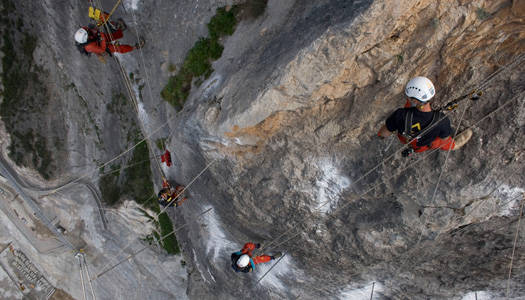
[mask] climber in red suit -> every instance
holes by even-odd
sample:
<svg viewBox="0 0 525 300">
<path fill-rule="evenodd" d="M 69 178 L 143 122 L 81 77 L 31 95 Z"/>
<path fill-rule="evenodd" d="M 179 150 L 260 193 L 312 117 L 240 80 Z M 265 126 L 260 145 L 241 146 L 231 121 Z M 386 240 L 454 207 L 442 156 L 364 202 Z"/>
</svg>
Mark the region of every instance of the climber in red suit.
<svg viewBox="0 0 525 300">
<path fill-rule="evenodd" d="M 123 31 L 127 27 L 121 19 L 116 24 L 112 22 L 107 22 L 106 25 L 110 33 L 103 32 L 99 31 L 98 27 L 91 25 L 88 27 L 83 27 L 77 30 L 75 34 L 75 40 L 77 43 L 77 47 L 83 47 L 86 52 L 91 53 L 96 53 L 97 55 L 101 55 L 106 52 L 113 53 L 127 53 L 140 48 L 144 45 L 145 41 L 142 39 L 134 46 L 118 44 L 117 40 L 123 37 Z"/>
<path fill-rule="evenodd" d="M 252 256 L 252 250 L 260 248 L 260 244 L 246 243 L 243 248 L 239 251 L 235 252 L 231 254 L 232 268 L 237 272 L 242 272 L 246 273 L 250 272 L 254 270 L 256 264 L 264 263 L 278 258 L 282 256 L 281 251 L 272 256 L 266 255 Z"/>
</svg>

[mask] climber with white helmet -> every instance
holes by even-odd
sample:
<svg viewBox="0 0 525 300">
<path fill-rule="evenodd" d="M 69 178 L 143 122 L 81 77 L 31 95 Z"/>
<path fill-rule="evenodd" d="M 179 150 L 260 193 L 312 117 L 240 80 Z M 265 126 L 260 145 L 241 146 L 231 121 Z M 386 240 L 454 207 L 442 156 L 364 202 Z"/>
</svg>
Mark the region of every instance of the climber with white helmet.
<svg viewBox="0 0 525 300">
<path fill-rule="evenodd" d="M 252 250 L 260 248 L 260 244 L 246 243 L 240 251 L 235 252 L 231 254 L 231 259 L 232 267 L 235 272 L 242 272 L 246 273 L 251 272 L 255 269 L 256 264 L 264 263 L 278 258 L 282 256 L 281 251 L 272 256 L 266 255 L 252 256 Z"/>
<path fill-rule="evenodd" d="M 432 149 L 439 149 L 447 151 L 452 150 L 456 150 L 463 146 L 472 136 L 472 130 L 468 129 L 453 139 L 450 137 L 452 132 L 449 119 L 443 114 L 437 111 L 433 111 L 429 102 L 435 95 L 435 88 L 431 81 L 425 77 L 420 76 L 412 79 L 408 82 L 405 89 L 405 93 L 408 98 L 404 108 L 399 108 L 390 115 L 378 133 L 379 138 L 386 138 L 396 131 L 400 141 L 405 144 L 409 143 L 409 148 L 403 152 L 403 156 L 409 156 L 413 152 L 423 152 Z"/>
<path fill-rule="evenodd" d="M 92 24 L 87 27 L 83 27 L 77 30 L 74 36 L 78 50 L 83 54 L 89 55 L 90 53 L 94 53 L 100 56 L 106 53 L 112 54 L 113 53 L 126 53 L 141 48 L 145 43 L 144 39 L 140 39 L 138 43 L 133 46 L 120 44 L 116 41 L 123 37 L 123 32 L 126 28 L 125 24 L 121 19 L 116 24 L 112 22 L 106 22 L 104 27 L 109 28 L 109 33 L 99 31 L 98 27 Z"/>
</svg>

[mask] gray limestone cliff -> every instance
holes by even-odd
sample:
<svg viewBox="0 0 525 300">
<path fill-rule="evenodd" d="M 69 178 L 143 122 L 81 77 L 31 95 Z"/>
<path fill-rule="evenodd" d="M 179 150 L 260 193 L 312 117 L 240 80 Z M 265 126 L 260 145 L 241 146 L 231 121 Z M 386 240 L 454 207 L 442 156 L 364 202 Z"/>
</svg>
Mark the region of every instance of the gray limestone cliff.
<svg viewBox="0 0 525 300">
<path fill-rule="evenodd" d="M 25 31 L 38 39 L 31 57 L 47 99 L 24 126 L 46 138 L 53 171 L 45 178 L 32 172 L 42 165 L 26 157 L 26 167 L 15 167 L 33 188 L 50 189 L 90 173 L 82 182 L 96 188 L 100 179 L 96 168 L 133 146 L 135 138 L 164 139 L 173 156 L 173 167 L 158 169 L 152 162 L 153 182 L 157 190 L 162 175 L 188 186 L 189 200 L 179 208 L 167 210 L 177 232 L 183 256 L 168 256 L 154 249 L 105 275 L 107 280 L 96 283 L 98 299 L 145 298 L 227 299 L 249 297 L 264 299 L 369 299 L 373 283 L 375 299 L 473 299 L 475 293 L 483 299 L 523 299 L 525 292 L 525 233 L 519 211 L 524 198 L 525 68 L 525 1 L 424 1 L 350 1 L 346 0 L 290 1 L 269 0 L 261 17 L 239 21 L 234 34 L 223 39 L 224 53 L 213 65 L 214 73 L 199 85 L 194 85 L 181 113 L 177 111 L 158 96 L 171 74 L 169 65 L 179 66 L 197 38 L 206 35 L 206 25 L 217 8 L 246 1 L 125 1 L 114 13 L 129 25 L 123 43 L 135 43 L 136 36 L 146 37 L 147 43 L 142 50 L 118 56 L 124 67 L 123 73 L 113 59 L 103 64 L 94 57 L 82 57 L 74 47 L 72 37 L 77 27 L 88 22 L 86 1 L 19 1 L 14 3 Z M 434 109 L 477 88 L 485 93 L 478 102 L 465 101 L 449 115 L 455 134 L 471 127 L 473 138 L 457 152 L 430 151 L 407 158 L 401 157 L 402 144 L 394 137 L 379 141 L 377 132 L 391 112 L 405 104 L 404 87 L 411 76 L 427 76 L 435 83 L 437 96 L 431 101 Z M 87 193 L 83 200 L 43 198 L 42 205 L 64 211 L 74 207 L 61 222 L 70 224 L 86 248 L 89 262 L 97 272 L 128 244 L 131 236 L 140 235 L 140 217 L 110 217 L 105 231 L 94 208 L 86 212 L 84 206 L 95 207 L 94 200 Z M 264 252 L 286 254 L 280 261 L 258 266 L 253 274 L 235 274 L 230 267 L 230 254 L 247 242 L 262 242 Z M 57 286 L 78 298 L 79 291 L 60 277 L 72 268 L 59 267 L 49 275 Z M 128 100 L 122 75 L 132 78 L 132 89 L 139 97 L 137 106 Z M 171 275 L 169 270 L 184 260 L 186 275 Z M 139 240 L 125 254 L 141 249 Z M 150 146 L 150 156 L 160 155 L 160 150 Z M 116 3 L 102 0 L 107 11 Z M 16 122 L 6 124 L 7 129 L 18 126 Z M 3 134 L 4 143 L 12 141 Z M 51 258 L 44 261 L 52 268 Z"/>
</svg>

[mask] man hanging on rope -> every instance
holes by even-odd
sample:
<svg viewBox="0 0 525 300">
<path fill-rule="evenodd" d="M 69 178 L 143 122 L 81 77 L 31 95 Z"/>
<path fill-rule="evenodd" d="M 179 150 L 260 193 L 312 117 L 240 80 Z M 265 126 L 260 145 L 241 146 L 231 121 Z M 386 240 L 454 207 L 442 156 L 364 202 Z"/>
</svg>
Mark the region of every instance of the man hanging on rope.
<svg viewBox="0 0 525 300">
<path fill-rule="evenodd" d="M 256 264 L 264 263 L 278 258 L 282 256 L 281 251 L 272 256 L 267 255 L 253 256 L 252 254 L 252 250 L 260 248 L 260 244 L 246 243 L 243 248 L 239 251 L 232 253 L 231 256 L 232 267 L 235 272 L 242 272 L 246 273 L 251 272 L 255 269 Z"/>
<path fill-rule="evenodd" d="M 121 20 L 119 20 L 116 25 L 114 22 L 105 22 L 108 15 L 103 13 L 100 17 L 106 27 L 109 28 L 110 33 L 100 32 L 97 26 L 91 24 L 87 27 L 83 27 L 77 30 L 75 37 L 76 45 L 80 52 L 87 55 L 91 53 L 95 53 L 100 56 L 106 53 L 112 54 L 113 53 L 126 53 L 141 48 L 145 42 L 142 38 L 135 46 L 126 45 L 122 45 L 117 42 L 117 40 L 123 37 L 123 32 L 126 28 L 125 23 Z"/>
<path fill-rule="evenodd" d="M 403 152 L 403 156 L 408 156 L 415 152 L 423 152 L 432 149 L 439 149 L 447 151 L 452 150 L 456 150 L 463 146 L 471 137 L 473 132 L 469 129 L 460 134 L 453 139 L 450 136 L 452 131 L 449 119 L 439 112 L 432 110 L 429 100 L 435 95 L 434 85 L 427 77 L 415 77 L 408 82 L 405 89 L 405 93 L 408 97 L 404 108 L 399 108 L 387 118 L 386 123 L 378 133 L 380 139 L 386 138 L 396 131 L 400 141 L 405 144 L 409 143 L 409 148 Z"/>
<path fill-rule="evenodd" d="M 158 194 L 158 200 L 159 204 L 165 207 L 168 206 L 175 206 L 177 207 L 187 200 L 182 194 L 184 190 L 184 186 L 178 185 L 174 190 L 171 186 L 169 182 L 165 179 L 163 179 L 163 188 Z"/>
</svg>

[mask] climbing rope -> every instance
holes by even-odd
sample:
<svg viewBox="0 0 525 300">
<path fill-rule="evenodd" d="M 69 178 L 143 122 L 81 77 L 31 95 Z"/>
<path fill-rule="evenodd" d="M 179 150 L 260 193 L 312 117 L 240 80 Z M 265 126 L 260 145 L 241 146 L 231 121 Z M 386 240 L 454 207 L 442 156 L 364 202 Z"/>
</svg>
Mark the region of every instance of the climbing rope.
<svg viewBox="0 0 525 300">
<path fill-rule="evenodd" d="M 82 260 L 81 262 L 79 255 L 81 254 L 77 254 L 77 259 L 79 263 L 79 267 L 80 277 L 81 285 L 82 289 L 83 299 L 86 300 L 86 292 L 84 282 L 82 266 Z"/>
<path fill-rule="evenodd" d="M 525 201 L 525 193 L 523 193 L 522 196 L 520 214 L 519 212 L 519 217 L 514 241 L 513 246 L 511 258 L 507 283 L 506 290 L 506 299 L 508 299 L 509 293 L 510 282 L 513 265 L 515 251 L 520 229 L 521 222 L 521 218 L 523 213 L 523 209 Z"/>
<path fill-rule="evenodd" d="M 121 157 L 137 147 L 137 146 L 143 142 L 147 143 L 149 149 L 153 149 L 150 143 L 149 138 L 156 133 L 161 129 L 167 125 L 182 112 L 178 112 L 157 128 L 147 135 L 141 140 L 137 143 L 123 152 L 101 166 L 91 171 L 86 173 L 78 178 L 61 187 L 54 190 L 50 193 L 53 193 L 70 185 L 75 183 L 84 178 L 96 172 L 101 169 L 110 164 L 117 159 Z M 138 111 L 138 107 L 135 95 L 134 94 L 124 70 L 119 60 L 115 57 L 118 66 L 125 84 L 128 93 L 136 110 Z M 112 36 L 108 24 L 104 24 L 105 27 L 110 36 Z M 138 118 L 141 123 L 141 127 L 145 128 L 139 114 Z M 102 6 L 98 0 L 96 5 L 102 9 Z M 157 160 L 157 166 L 160 170 L 160 164 Z M 93 4 L 93 1 L 89 1 Z M 143 128 L 143 133 L 145 131 Z M 109 20 L 109 17 L 106 19 Z"/>
<path fill-rule="evenodd" d="M 137 113 L 137 117 L 139 121 L 142 131 L 148 138 L 146 138 L 146 142 L 149 150 L 153 152 L 154 147 L 153 147 L 149 138 L 152 135 L 147 135 L 147 129 L 142 120 L 140 114 L 139 104 L 135 94 L 133 91 L 130 80 L 126 75 L 126 72 L 120 61 L 115 54 L 115 60 L 118 66 L 123 80 L 127 89 L 130 99 L 131 99 Z M 162 173 L 162 169 L 158 160 L 156 160 L 156 166 L 159 172 Z"/>
<path fill-rule="evenodd" d="M 114 57 L 123 80 L 128 94 L 134 106 L 137 113 L 137 117 L 138 119 L 142 130 L 141 131 L 147 135 L 147 129 L 142 120 L 140 116 L 139 102 L 133 90 L 130 80 L 126 75 L 126 71 L 117 55 L 114 55 Z M 112 42 L 114 41 L 113 36 L 109 27 L 107 23 L 109 21 L 110 17 L 120 2 L 122 0 L 119 0 L 115 6 L 112 11 L 106 19 L 103 25 L 105 26 L 106 30 L 109 34 L 111 36 Z M 153 151 L 154 147 L 152 146 L 149 138 L 147 138 L 146 141 L 149 150 Z M 156 166 L 159 172 L 162 173 L 162 169 L 159 162 L 156 160 Z M 150 98 L 151 96 L 151 88 L 148 80 L 148 86 L 150 89 Z M 140 42 L 140 37 L 139 39 L 137 33 L 137 41 Z M 115 45 L 118 49 L 119 45 L 117 42 Z M 140 54 L 142 51 L 140 48 Z M 144 61 L 143 63 L 144 67 L 145 65 Z"/>
<path fill-rule="evenodd" d="M 85 269 L 86 273 L 86 278 L 89 279 L 90 277 L 90 276 L 87 263 L 85 259 L 84 251 L 82 249 L 81 251 L 81 256 L 83 261 L 83 265 Z M 92 282 L 90 281 L 88 281 L 90 286 L 90 288 L 92 295 L 92 299 L 95 300 L 96 300 L 96 298 Z"/>
<path fill-rule="evenodd" d="M 406 170 L 414 166 L 418 163 L 423 160 L 439 149 L 433 149 L 425 152 L 424 156 L 409 164 L 405 167 L 396 173 L 388 177 L 381 182 L 355 197 L 349 200 L 358 199 L 364 196 L 373 190 L 374 190 L 391 179 L 398 176 Z M 347 202 L 333 211 L 329 218 L 335 215 L 344 208 L 353 202 Z M 301 231 L 296 234 L 282 242 L 272 247 L 272 250 L 292 239 L 305 231 Z M 274 241 L 281 237 L 282 235 L 275 239 Z M 288 230 L 288 232 L 292 230 Z M 320 222 L 321 220 L 317 221 Z M 298 222 L 301 223 L 302 221 Z"/>
<path fill-rule="evenodd" d="M 102 169 L 116 160 L 134 149 L 148 138 L 154 134 L 168 124 L 181 113 L 179 112 L 171 117 L 164 123 L 155 130 L 150 134 L 129 148 L 112 159 L 105 163 L 101 166 L 93 170 L 88 172 L 76 179 L 50 192 L 53 193 L 79 181 L 91 175 L 101 169 Z"/>
<path fill-rule="evenodd" d="M 149 94 L 151 103 L 153 103 L 154 99 L 153 98 L 153 93 L 152 91 L 147 68 L 145 68 L 146 64 L 142 47 L 138 49 L 141 57 L 142 63 L 144 67 L 144 72 L 147 84 L 147 86 L 149 90 Z M 134 13 L 132 12 L 131 14 L 133 18 L 133 21 L 136 29 L 139 26 Z M 138 30 L 134 30 L 137 41 L 140 41 L 140 38 Z"/>
<path fill-rule="evenodd" d="M 150 143 L 149 138 L 158 131 L 165 126 L 173 119 L 178 116 L 179 112 L 169 119 L 163 124 L 139 142 L 119 155 L 103 165 L 102 166 L 59 188 L 54 191 L 55 192 L 66 187 L 67 186 L 76 182 L 102 168 L 103 168 L 115 160 L 136 147 L 141 143 L 145 141 L 148 145 L 148 149 L 153 149 Z M 136 98 L 130 83 L 126 75 L 125 76 L 125 71 L 120 61 L 115 55 L 115 58 L 123 79 L 128 93 L 137 112 L 139 112 L 138 106 L 138 102 Z M 209 164 L 187 185 L 184 188 L 181 192 L 182 193 L 213 163 L 214 163 L 217 158 L 216 158 Z M 110 264 L 126 249 L 135 241 L 138 236 L 135 236 L 129 244 L 116 255 L 102 270 L 103 270 Z M 108 15 L 103 25 L 113 41 L 111 31 L 106 22 L 110 20 Z M 158 214 L 152 220 L 157 220 L 160 214 L 161 214 L 169 207 L 167 206 Z M 139 115 L 138 118 L 141 123 L 141 127 L 144 133 L 146 129 Z M 157 160 L 157 166 L 160 172 L 162 173 L 160 166 Z M 102 6 L 99 2 L 97 6 L 102 8 Z M 117 4 L 110 15 L 112 14 L 118 4 Z M 95 278 L 101 275 L 100 273 L 94 277 Z M 118 47 L 118 42 L 115 46 Z M 150 89 L 150 96 L 151 94 L 151 87 Z M 148 83 L 149 85 L 149 78 Z"/>
<path fill-rule="evenodd" d="M 118 5 L 120 4 L 121 0 L 118 0 L 118 1 L 115 5 L 110 13 L 106 19 L 105 17 L 105 20 L 103 24 L 100 26 L 105 26 L 106 24 L 109 20 L 111 16 L 114 12 Z M 101 5 L 100 7 L 102 7 Z M 100 1 L 99 2 L 100 4 Z"/>
</svg>

